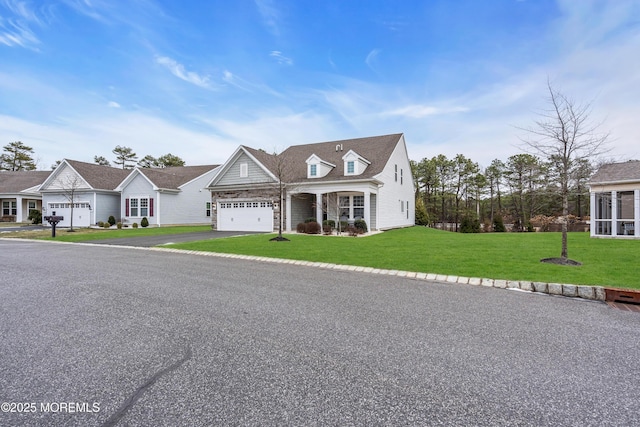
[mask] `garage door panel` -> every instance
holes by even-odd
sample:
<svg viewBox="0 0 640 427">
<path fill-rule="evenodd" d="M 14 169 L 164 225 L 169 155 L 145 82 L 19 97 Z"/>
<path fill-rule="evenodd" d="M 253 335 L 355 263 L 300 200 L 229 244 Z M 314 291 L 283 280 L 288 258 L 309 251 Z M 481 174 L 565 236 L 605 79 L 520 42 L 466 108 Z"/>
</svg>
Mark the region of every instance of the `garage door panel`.
<svg viewBox="0 0 640 427">
<path fill-rule="evenodd" d="M 271 206 L 267 206 L 266 202 L 232 202 L 230 203 L 221 203 L 217 210 L 218 220 L 218 230 L 223 231 L 248 231 L 269 232 L 273 232 L 273 211 Z"/>
</svg>

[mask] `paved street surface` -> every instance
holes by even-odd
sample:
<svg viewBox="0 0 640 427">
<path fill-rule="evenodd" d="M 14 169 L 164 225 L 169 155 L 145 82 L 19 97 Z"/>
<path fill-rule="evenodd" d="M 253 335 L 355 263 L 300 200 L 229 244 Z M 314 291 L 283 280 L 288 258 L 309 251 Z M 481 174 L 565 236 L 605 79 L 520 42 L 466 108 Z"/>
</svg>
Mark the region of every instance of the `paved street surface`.
<svg viewBox="0 0 640 427">
<path fill-rule="evenodd" d="M 0 240 L 0 402 L 0 425 L 118 426 L 317 425 L 378 425 L 638 426 L 640 418 L 640 314 L 612 309 L 603 303 L 465 285 L 441 284 L 387 276 L 126 248 Z"/>
<path fill-rule="evenodd" d="M 100 244 L 122 246 L 150 247 L 175 243 L 189 242 L 194 241 L 236 236 L 251 234 L 256 234 L 251 232 L 229 231 L 217 231 L 212 230 L 203 232 L 184 233 L 161 235 L 155 235 L 125 238 L 107 239 L 91 241 L 92 244 Z"/>
</svg>

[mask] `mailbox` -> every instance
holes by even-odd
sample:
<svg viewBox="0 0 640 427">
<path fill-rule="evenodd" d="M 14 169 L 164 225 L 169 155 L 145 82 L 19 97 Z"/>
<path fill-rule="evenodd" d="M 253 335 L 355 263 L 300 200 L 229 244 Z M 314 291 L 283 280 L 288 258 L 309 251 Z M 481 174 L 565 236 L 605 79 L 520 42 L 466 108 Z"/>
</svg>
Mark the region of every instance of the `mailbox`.
<svg viewBox="0 0 640 427">
<path fill-rule="evenodd" d="M 57 216 L 55 211 L 53 211 L 51 216 L 44 216 L 44 220 L 48 222 L 51 225 L 52 229 L 52 237 L 54 237 L 55 239 L 56 233 L 56 225 L 63 220 L 64 220 L 64 216 Z"/>
</svg>

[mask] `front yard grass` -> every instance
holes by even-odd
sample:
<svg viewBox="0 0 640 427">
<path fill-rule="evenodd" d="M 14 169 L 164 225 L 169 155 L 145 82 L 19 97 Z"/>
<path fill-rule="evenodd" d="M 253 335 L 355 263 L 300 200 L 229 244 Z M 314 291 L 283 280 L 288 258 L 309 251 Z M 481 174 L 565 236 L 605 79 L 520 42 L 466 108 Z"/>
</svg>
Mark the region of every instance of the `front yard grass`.
<svg viewBox="0 0 640 427">
<path fill-rule="evenodd" d="M 175 244 L 170 247 L 183 249 L 262 256 L 371 267 L 383 269 L 410 271 L 472 277 L 631 288 L 640 288 L 640 240 L 591 239 L 588 233 L 569 233 L 568 242 L 569 257 L 584 264 L 577 267 L 540 263 L 540 259 L 559 256 L 561 248 L 561 233 L 498 233 L 464 234 L 447 232 L 421 227 L 410 227 L 361 238 L 287 234 L 288 242 L 272 242 L 268 240 L 274 235 L 257 235 Z"/>
<path fill-rule="evenodd" d="M 56 239 L 51 237 L 51 229 L 41 230 L 29 230 L 7 233 L 1 233 L 0 237 L 22 238 L 63 241 L 66 242 L 78 242 L 109 239 L 158 235 L 187 233 L 192 232 L 203 232 L 212 230 L 210 225 L 205 225 L 201 226 L 172 226 L 168 227 L 128 228 L 118 229 L 114 227 L 107 229 L 83 228 L 75 228 L 74 232 L 70 232 L 65 228 L 56 228 Z"/>
</svg>

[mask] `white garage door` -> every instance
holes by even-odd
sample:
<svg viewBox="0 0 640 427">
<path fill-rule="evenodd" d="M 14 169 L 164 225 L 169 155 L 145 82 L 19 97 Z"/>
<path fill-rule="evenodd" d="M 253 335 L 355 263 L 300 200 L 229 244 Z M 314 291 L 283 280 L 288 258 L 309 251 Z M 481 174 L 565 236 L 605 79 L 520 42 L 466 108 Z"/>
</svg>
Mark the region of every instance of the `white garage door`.
<svg viewBox="0 0 640 427">
<path fill-rule="evenodd" d="M 272 232 L 274 228 L 273 219 L 273 208 L 270 202 L 247 201 L 243 202 L 232 202 L 220 203 L 217 210 L 218 230 L 223 231 L 245 231 Z"/>
<path fill-rule="evenodd" d="M 73 227 L 89 227 L 91 218 L 89 206 L 90 206 L 88 202 L 74 203 L 73 214 Z M 54 211 L 56 216 L 63 216 L 65 219 L 56 226 L 60 227 L 71 227 L 71 208 L 70 203 L 49 203 L 46 215 L 53 215 Z"/>
</svg>

